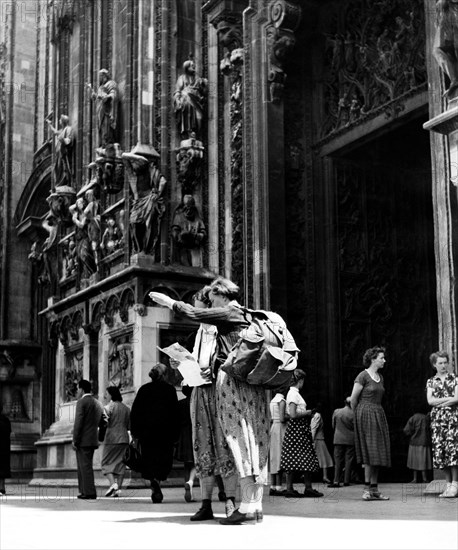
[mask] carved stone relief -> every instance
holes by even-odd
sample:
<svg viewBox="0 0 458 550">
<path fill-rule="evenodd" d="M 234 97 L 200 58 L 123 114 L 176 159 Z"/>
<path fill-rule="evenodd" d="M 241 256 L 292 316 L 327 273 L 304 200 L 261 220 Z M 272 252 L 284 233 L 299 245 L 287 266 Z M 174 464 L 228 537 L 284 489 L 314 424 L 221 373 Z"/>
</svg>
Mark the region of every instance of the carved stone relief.
<svg viewBox="0 0 458 550">
<path fill-rule="evenodd" d="M 371 116 L 383 113 L 389 118 L 402 111 L 407 97 L 426 86 L 424 9 L 423 2 L 415 0 L 381 0 L 371 3 L 353 0 L 335 4 L 335 12 L 331 10 L 325 25 L 325 63 L 323 104 L 325 115 L 321 138 L 358 123 Z"/>
<path fill-rule="evenodd" d="M 113 337 L 110 339 L 108 355 L 108 384 L 118 386 L 122 392 L 133 388 L 133 358 L 132 333 L 122 335 Z"/>
</svg>

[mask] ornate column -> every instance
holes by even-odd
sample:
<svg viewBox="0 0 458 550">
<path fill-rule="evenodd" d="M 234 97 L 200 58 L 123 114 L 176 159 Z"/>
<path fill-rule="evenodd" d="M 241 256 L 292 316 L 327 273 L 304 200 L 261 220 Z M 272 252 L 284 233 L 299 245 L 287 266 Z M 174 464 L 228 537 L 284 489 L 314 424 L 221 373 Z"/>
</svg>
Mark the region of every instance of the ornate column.
<svg viewBox="0 0 458 550">
<path fill-rule="evenodd" d="M 456 250 L 458 241 L 457 208 L 458 164 L 458 100 L 454 80 L 454 73 L 458 74 L 458 61 L 442 43 L 442 23 L 437 24 L 436 15 L 443 23 L 446 16 L 434 12 L 425 2 L 427 49 L 426 56 L 429 91 L 429 105 L 431 118 L 423 127 L 431 132 L 432 180 L 432 188 L 435 241 L 437 299 L 439 331 L 439 348 L 449 352 L 451 363 L 457 372 L 457 322 L 456 317 L 457 299 L 455 283 L 458 256 Z M 434 480 L 425 488 L 425 493 L 441 493 L 445 488 L 445 481 L 443 471 L 434 469 Z M 456 4 L 451 4 L 450 10 L 456 10 Z"/>
<path fill-rule="evenodd" d="M 458 181 L 457 169 L 458 165 L 458 99 L 450 88 L 450 77 L 438 53 L 437 45 L 440 41 L 441 29 L 436 26 L 436 12 L 426 7 L 427 65 L 429 92 L 429 103 L 431 118 L 423 127 L 431 132 L 432 174 L 432 187 L 434 211 L 436 272 L 439 331 L 439 347 L 449 352 L 456 368 L 458 356 L 456 312 L 457 300 L 455 286 L 457 263 L 456 245 L 458 236 L 456 196 Z M 440 70 L 444 66 L 444 73 Z"/>
<path fill-rule="evenodd" d="M 243 42 L 248 46 L 245 53 L 243 89 L 244 103 L 243 107 L 244 121 L 244 182 L 245 222 L 246 263 L 245 286 L 247 294 L 253 297 L 253 306 L 271 308 L 285 315 L 286 307 L 285 177 L 285 153 L 283 93 L 287 77 L 284 65 L 295 44 L 294 32 L 301 21 L 301 9 L 295 2 L 287 0 L 273 0 L 266 3 L 252 0 L 249 7 L 244 13 Z"/>
<path fill-rule="evenodd" d="M 244 215 L 243 150 L 243 64 L 244 58 L 242 20 L 242 15 L 248 4 L 248 0 L 211 0 L 202 7 L 210 26 L 209 40 L 209 110 L 210 114 L 209 131 L 209 203 L 215 202 L 219 205 L 210 221 L 209 232 L 214 239 L 214 251 L 210 250 L 210 267 L 235 280 L 244 291 L 244 275 L 245 271 L 244 252 L 246 245 Z M 215 225 L 215 217 L 219 221 Z"/>
</svg>

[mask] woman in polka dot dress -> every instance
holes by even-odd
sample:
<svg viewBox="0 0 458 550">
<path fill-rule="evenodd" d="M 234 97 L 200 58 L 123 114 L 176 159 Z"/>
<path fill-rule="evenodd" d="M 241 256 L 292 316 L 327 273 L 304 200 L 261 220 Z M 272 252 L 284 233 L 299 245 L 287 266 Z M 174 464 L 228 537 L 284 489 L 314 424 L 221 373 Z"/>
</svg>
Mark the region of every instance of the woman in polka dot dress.
<svg viewBox="0 0 458 550">
<path fill-rule="evenodd" d="M 306 372 L 297 368 L 293 374 L 292 385 L 287 395 L 287 410 L 290 417 L 284 438 L 281 456 L 281 469 L 286 472 L 287 489 L 284 495 L 288 497 L 301 497 L 312 498 L 321 497 L 324 495 L 312 488 L 311 477 L 313 472 L 319 471 L 319 464 L 312 440 L 310 426 L 312 411 L 306 409 L 306 404 L 299 392 L 303 386 Z M 303 495 L 293 488 L 293 476 L 295 472 L 302 472 L 304 476 L 305 489 Z"/>
</svg>

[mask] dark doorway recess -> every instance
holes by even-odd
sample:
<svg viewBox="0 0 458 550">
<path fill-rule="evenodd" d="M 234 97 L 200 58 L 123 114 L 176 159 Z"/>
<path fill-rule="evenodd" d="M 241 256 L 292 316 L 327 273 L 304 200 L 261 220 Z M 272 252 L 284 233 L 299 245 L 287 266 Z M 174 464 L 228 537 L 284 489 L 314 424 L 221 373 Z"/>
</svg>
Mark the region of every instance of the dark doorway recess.
<svg viewBox="0 0 458 550">
<path fill-rule="evenodd" d="M 437 349 L 438 331 L 434 247 L 434 235 L 429 134 L 422 129 L 423 120 L 418 118 L 383 134 L 335 160 L 335 191 L 337 210 L 337 222 L 340 349 L 343 392 L 350 392 L 356 375 L 362 368 L 362 354 L 366 348 L 378 344 L 386 346 L 387 363 L 384 372 L 386 392 L 384 403 L 391 432 L 393 468 L 382 474 L 382 480 L 409 480 L 406 465 L 408 442 L 401 431 L 411 414 L 426 407 L 425 382 L 433 374 L 427 357 Z"/>
</svg>

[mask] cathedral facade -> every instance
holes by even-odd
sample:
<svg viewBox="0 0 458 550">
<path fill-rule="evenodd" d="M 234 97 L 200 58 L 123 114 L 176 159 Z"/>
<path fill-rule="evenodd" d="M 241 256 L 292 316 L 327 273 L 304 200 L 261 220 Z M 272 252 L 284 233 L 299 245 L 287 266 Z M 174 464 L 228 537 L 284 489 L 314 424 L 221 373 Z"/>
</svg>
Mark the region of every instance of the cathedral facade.
<svg viewBox="0 0 458 550">
<path fill-rule="evenodd" d="M 253 308 L 273 309 L 283 315 L 301 351 L 298 365 L 307 372 L 306 402 L 322 403 L 326 420 L 350 393 L 366 347 L 386 345 L 385 404 L 393 445 L 392 479 L 402 479 L 408 447 L 401 430 L 409 416 L 425 405 L 425 383 L 430 374 L 429 353 L 444 348 L 456 359 L 455 288 L 456 179 L 454 175 L 453 117 L 443 120 L 454 104 L 445 92 L 451 80 L 432 54 L 437 27 L 435 1 L 409 0 L 18 0 L 0 3 L 0 207 L 3 215 L 0 233 L 0 378 L 2 403 L 13 424 L 13 468 L 15 475 L 39 484 L 76 477 L 71 436 L 77 381 L 88 378 L 101 399 L 107 385 L 118 385 L 128 405 L 154 362 L 165 359 L 159 348 L 186 339 L 195 326 L 152 304 L 147 293 L 156 289 L 184 302 L 218 273 L 230 278 L 241 287 L 241 302 Z"/>
</svg>

